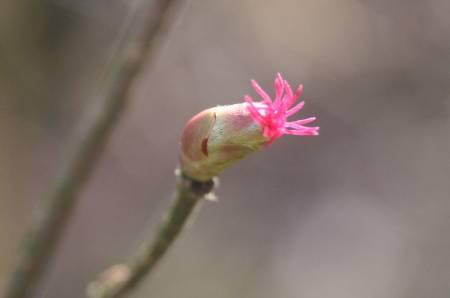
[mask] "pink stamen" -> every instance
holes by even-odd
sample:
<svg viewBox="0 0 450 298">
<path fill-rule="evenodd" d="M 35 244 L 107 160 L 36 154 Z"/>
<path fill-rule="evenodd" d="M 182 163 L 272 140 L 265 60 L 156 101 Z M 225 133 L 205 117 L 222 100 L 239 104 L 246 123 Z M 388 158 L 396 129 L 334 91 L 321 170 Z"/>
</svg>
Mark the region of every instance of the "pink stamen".
<svg viewBox="0 0 450 298">
<path fill-rule="evenodd" d="M 284 89 L 284 81 L 279 72 L 277 75 L 277 77 L 274 82 L 275 94 L 274 106 L 278 108 L 277 109 L 280 107 L 281 103 L 281 99 L 283 95 Z"/>
<path fill-rule="evenodd" d="M 288 117 L 294 114 L 303 108 L 303 107 L 305 103 L 303 100 L 302 102 L 301 102 L 293 108 L 287 111 L 286 113 L 286 117 Z"/>
<path fill-rule="evenodd" d="M 261 124 L 265 124 L 265 120 L 261 114 L 259 113 L 258 109 L 255 105 L 251 97 L 249 96 L 245 96 L 244 98 L 245 100 L 248 104 L 248 110 L 253 118 L 254 118 L 254 120 Z"/>
<path fill-rule="evenodd" d="M 264 101 L 267 104 L 273 103 L 272 102 L 269 95 L 263 90 L 255 80 L 251 80 L 252 85 L 254 89 L 261 97 Z"/>
<path fill-rule="evenodd" d="M 292 123 L 301 125 L 310 123 L 316 120 L 316 117 L 312 117 L 304 119 L 303 119 L 291 122 Z"/>
<path fill-rule="evenodd" d="M 263 131 L 263 135 L 269 139 L 268 145 L 284 134 L 304 136 L 314 136 L 319 134 L 319 127 L 308 127 L 303 125 L 316 121 L 316 117 L 311 117 L 290 122 L 287 122 L 287 118 L 302 109 L 305 103 L 303 101 L 291 108 L 294 103 L 301 95 L 304 87 L 300 84 L 294 92 L 288 82 L 282 78 L 279 72 L 274 82 L 275 98 L 272 102 L 270 97 L 259 85 L 256 81 L 252 80 L 252 85 L 256 92 L 261 97 L 263 101 L 256 104 L 250 96 L 245 96 L 244 98 L 248 105 L 247 108 L 251 116 L 261 127 Z"/>
</svg>

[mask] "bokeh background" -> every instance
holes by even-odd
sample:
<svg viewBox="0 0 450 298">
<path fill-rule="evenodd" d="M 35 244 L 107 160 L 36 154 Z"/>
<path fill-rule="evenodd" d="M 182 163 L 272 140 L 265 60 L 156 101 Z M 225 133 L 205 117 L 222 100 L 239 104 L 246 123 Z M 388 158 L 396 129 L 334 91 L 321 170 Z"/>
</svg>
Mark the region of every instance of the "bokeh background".
<svg viewBox="0 0 450 298">
<path fill-rule="evenodd" d="M 270 90 L 275 73 L 279 70 L 293 84 L 304 83 L 306 104 L 303 115 L 318 115 L 322 136 L 314 138 L 284 137 L 269 148 L 249 158 L 222 175 L 218 203 L 207 202 L 152 276 L 146 281 L 132 297 L 189 297 L 382 298 L 445 298 L 450 296 L 450 22 L 450 1 L 440 0 L 386 0 L 220 1 L 192 0 L 183 5 L 160 44 L 156 59 L 149 61 L 135 86 L 130 104 L 88 186 L 83 190 L 77 209 L 38 294 L 38 298 L 83 297 L 85 285 L 107 266 L 125 260 L 143 239 L 150 237 L 172 195 L 179 137 L 182 126 L 197 111 L 214 105 L 239 102 L 244 94 L 252 92 L 248 81 L 253 77 Z M 99 104 L 94 96 L 120 28 L 136 1 L 8 0 L 0 1 L 0 288 L 14 263 L 20 241 L 30 222 L 32 211 L 57 175 L 85 114 Z"/>
</svg>

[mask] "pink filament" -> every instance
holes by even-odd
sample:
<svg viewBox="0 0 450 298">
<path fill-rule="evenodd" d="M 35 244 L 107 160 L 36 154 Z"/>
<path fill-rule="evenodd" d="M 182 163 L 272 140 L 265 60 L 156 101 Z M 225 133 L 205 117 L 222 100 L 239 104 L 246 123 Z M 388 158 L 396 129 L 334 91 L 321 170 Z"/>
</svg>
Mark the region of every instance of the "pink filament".
<svg viewBox="0 0 450 298">
<path fill-rule="evenodd" d="M 286 119 L 301 110 L 304 105 L 304 100 L 292 108 L 292 106 L 300 96 L 303 90 L 303 86 L 299 85 L 294 93 L 291 87 L 287 81 L 283 79 L 280 73 L 278 73 L 274 83 L 275 97 L 273 101 L 270 97 L 259 85 L 256 81 L 252 80 L 252 85 L 257 94 L 262 98 L 263 102 L 254 102 L 253 98 L 247 95 L 243 98 L 248 104 L 247 109 L 251 116 L 261 127 L 263 131 L 263 135 L 269 139 L 268 145 L 284 134 L 303 136 L 314 136 L 319 135 L 319 127 L 308 127 L 304 125 L 316 120 L 315 116 L 290 122 Z"/>
</svg>

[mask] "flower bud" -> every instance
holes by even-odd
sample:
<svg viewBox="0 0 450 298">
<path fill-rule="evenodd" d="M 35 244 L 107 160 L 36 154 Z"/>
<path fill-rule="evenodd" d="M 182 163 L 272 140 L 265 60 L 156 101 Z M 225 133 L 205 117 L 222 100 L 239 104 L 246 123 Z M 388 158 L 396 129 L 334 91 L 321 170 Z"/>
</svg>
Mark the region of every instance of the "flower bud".
<svg viewBox="0 0 450 298">
<path fill-rule="evenodd" d="M 253 119 L 248 111 L 246 103 L 241 103 L 228 106 L 220 106 L 208 109 L 201 112 L 192 118 L 185 127 L 182 136 L 181 147 L 181 167 L 184 174 L 196 180 L 203 181 L 218 175 L 224 168 L 247 155 L 260 149 L 269 139 L 263 136 L 261 128 Z"/>
<path fill-rule="evenodd" d="M 252 86 L 264 101 L 254 102 L 250 96 L 244 96 L 245 102 L 226 106 L 219 106 L 205 110 L 196 115 L 186 124 L 181 137 L 181 170 L 186 176 L 199 181 L 206 181 L 216 176 L 225 168 L 246 156 L 270 144 L 282 135 L 287 134 L 305 136 L 318 135 L 319 127 L 307 127 L 303 125 L 316 120 L 312 117 L 287 123 L 287 117 L 293 115 L 303 107 L 304 101 L 292 107 L 294 103 L 300 96 L 303 88 L 301 84 L 294 93 L 287 82 L 279 74 L 275 80 L 275 97 L 274 101 L 254 80 Z"/>
</svg>

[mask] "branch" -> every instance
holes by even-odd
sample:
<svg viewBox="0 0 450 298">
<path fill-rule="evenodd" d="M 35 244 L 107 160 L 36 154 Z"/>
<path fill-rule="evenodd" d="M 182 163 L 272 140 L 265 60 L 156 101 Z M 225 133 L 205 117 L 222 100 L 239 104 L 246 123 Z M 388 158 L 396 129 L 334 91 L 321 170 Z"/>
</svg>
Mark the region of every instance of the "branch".
<svg viewBox="0 0 450 298">
<path fill-rule="evenodd" d="M 197 182 L 182 176 L 178 183 L 175 201 L 163 219 L 156 237 L 150 241 L 143 244 L 139 253 L 130 260 L 127 265 L 123 264 L 115 265 L 103 272 L 97 281 L 92 282 L 88 287 L 88 296 L 91 298 L 117 298 L 122 297 L 135 288 L 144 277 L 152 271 L 171 245 L 173 244 L 198 202 L 210 195 L 215 183 L 211 180 L 206 182 Z"/>
<path fill-rule="evenodd" d="M 12 273 L 4 295 L 5 298 L 25 298 L 33 296 L 33 291 L 46 269 L 74 209 L 77 196 L 84 185 L 88 180 L 105 147 L 114 125 L 124 111 L 133 83 L 143 66 L 147 55 L 155 54 L 156 39 L 170 8 L 179 0 L 157 0 L 155 1 L 141 1 L 142 5 L 138 11 L 147 13 L 142 33 L 134 42 L 126 44 L 124 49 L 122 44 L 117 48 L 118 52 L 113 54 L 107 74 L 104 89 L 99 100 L 104 105 L 87 116 L 85 129 L 75 141 L 74 150 L 66 161 L 65 166 L 54 185 L 50 190 L 42 205 L 38 207 L 36 216 L 33 221 L 23 249 L 20 253 L 17 266 Z M 130 36 L 136 28 L 134 27 L 135 21 L 129 21 L 125 25 L 122 37 Z M 137 16 L 133 15 L 129 19 L 132 20 Z M 94 103 L 98 99 L 92 99 Z"/>
</svg>

